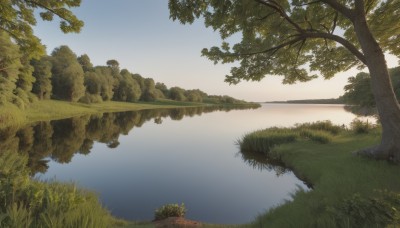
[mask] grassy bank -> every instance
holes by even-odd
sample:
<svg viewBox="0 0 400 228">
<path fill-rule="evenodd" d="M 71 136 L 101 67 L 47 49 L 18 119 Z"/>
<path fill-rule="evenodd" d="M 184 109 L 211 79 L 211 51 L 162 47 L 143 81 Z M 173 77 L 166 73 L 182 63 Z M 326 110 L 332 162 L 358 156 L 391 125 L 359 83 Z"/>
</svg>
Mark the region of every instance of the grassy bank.
<svg viewBox="0 0 400 228">
<path fill-rule="evenodd" d="M 13 125 L 21 125 L 37 121 L 45 121 L 65 118 L 87 114 L 91 114 L 109 112 L 130 111 L 148 109 L 169 108 L 180 107 L 199 106 L 208 105 L 201 103 L 179 102 L 168 100 L 162 100 L 154 102 L 138 103 L 131 103 L 110 101 L 92 104 L 75 103 L 55 100 L 46 100 L 42 101 L 38 101 L 31 104 L 24 110 L 22 110 L 10 104 L 0 108 L 0 123 L 1 127 Z"/>
<path fill-rule="evenodd" d="M 400 181 L 398 177 L 400 166 L 391 164 L 385 161 L 376 161 L 356 156 L 352 152 L 379 143 L 380 129 L 369 130 L 369 134 L 347 130 L 341 130 L 337 134 L 321 129 L 309 129 L 308 131 L 324 135 L 329 137 L 329 142 L 323 142 L 307 137 L 298 137 L 290 141 L 282 141 L 271 147 L 269 151 L 258 151 L 265 154 L 266 160 L 278 160 L 282 162 L 299 176 L 312 184 L 314 189 L 307 191 L 300 190 L 293 195 L 293 201 L 282 205 L 258 217 L 254 222 L 246 227 L 386 227 L 390 225 L 400 225 Z M 271 142 L 271 134 L 275 137 L 280 136 L 287 138 L 287 131 L 283 131 L 283 134 L 277 134 L 277 129 L 268 129 L 245 136 L 251 138 L 258 138 L 259 145 L 264 133 L 264 142 Z M 261 148 L 257 144 L 254 148 Z"/>
</svg>

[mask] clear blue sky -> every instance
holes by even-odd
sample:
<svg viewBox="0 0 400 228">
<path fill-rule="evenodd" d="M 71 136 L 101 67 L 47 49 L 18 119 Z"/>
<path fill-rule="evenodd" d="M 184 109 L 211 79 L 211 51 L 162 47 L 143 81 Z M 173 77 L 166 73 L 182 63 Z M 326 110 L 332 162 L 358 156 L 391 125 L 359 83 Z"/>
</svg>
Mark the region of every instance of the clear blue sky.
<svg viewBox="0 0 400 228">
<path fill-rule="evenodd" d="M 215 65 L 204 57 L 200 57 L 202 48 L 220 45 L 219 35 L 210 28 L 205 28 L 202 22 L 198 21 L 191 25 L 182 25 L 169 19 L 168 0 L 83 0 L 81 6 L 73 10 L 77 16 L 86 23 L 80 34 L 64 34 L 59 30 L 57 22 L 44 22 L 39 20 L 34 32 L 47 47 L 48 54 L 59 45 L 68 45 L 77 55 L 88 54 L 94 65 L 105 65 L 106 60 L 115 59 L 119 61 L 121 68 L 125 68 L 134 73 L 138 73 L 145 77 L 150 77 L 159 82 L 164 82 L 168 87 L 177 86 L 187 89 L 201 89 L 209 94 L 226 95 L 251 101 L 264 101 L 313 98 L 333 98 L 343 94 L 343 88 L 347 81 L 347 77 L 354 75 L 358 72 L 354 71 L 339 74 L 331 80 L 318 79 L 311 82 L 288 85 L 281 85 L 281 76 L 270 76 L 259 82 L 243 82 L 237 85 L 229 85 L 224 82 L 225 75 L 229 73 L 230 65 Z M 387 61 L 391 67 L 397 65 L 396 59 L 392 57 Z"/>
</svg>

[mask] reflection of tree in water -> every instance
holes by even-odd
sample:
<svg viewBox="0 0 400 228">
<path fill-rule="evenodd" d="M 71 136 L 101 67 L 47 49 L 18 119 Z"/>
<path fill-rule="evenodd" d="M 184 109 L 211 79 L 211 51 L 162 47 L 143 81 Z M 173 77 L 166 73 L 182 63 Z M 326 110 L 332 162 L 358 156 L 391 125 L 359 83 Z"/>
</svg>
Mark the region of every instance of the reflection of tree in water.
<svg viewBox="0 0 400 228">
<path fill-rule="evenodd" d="M 69 163 L 76 153 L 86 155 L 90 153 L 95 142 L 105 143 L 109 148 L 115 148 L 119 146 L 119 137 L 121 134 L 126 135 L 135 127 L 139 127 L 149 121 L 153 121 L 158 124 L 162 124 L 163 118 L 169 118 L 173 120 L 180 120 L 186 116 L 193 117 L 193 116 L 215 111 L 228 111 L 234 109 L 248 109 L 248 107 L 210 106 L 204 106 L 202 107 L 194 107 L 170 109 L 155 109 L 132 112 L 108 113 L 76 117 L 60 120 L 43 122 L 39 122 L 19 129 L 10 127 L 5 129 L 0 129 L 0 151 L 19 151 L 19 153 L 29 155 L 28 165 L 31 170 L 33 175 L 37 173 L 45 173 L 48 168 L 49 158 L 59 163 Z"/>
<path fill-rule="evenodd" d="M 264 154 L 258 152 L 244 151 L 240 151 L 237 156 L 241 156 L 242 160 L 247 164 L 255 169 L 257 169 L 261 171 L 265 170 L 270 171 L 275 171 L 276 175 L 279 176 L 286 173 L 290 171 L 280 159 L 276 159 L 268 156 Z"/>
</svg>

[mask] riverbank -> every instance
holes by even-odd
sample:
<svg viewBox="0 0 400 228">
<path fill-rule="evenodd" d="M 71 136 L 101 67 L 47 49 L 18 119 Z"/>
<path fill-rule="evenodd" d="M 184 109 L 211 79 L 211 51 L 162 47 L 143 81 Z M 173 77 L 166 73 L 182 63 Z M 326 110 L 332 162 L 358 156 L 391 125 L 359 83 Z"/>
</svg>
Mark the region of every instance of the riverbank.
<svg viewBox="0 0 400 228">
<path fill-rule="evenodd" d="M 245 104 L 213 104 L 189 102 L 179 102 L 165 99 L 152 102 L 146 102 L 134 103 L 110 101 L 98 103 L 88 104 L 74 102 L 70 102 L 54 100 L 45 100 L 32 103 L 26 109 L 22 110 L 13 105 L 8 104 L 0 108 L 0 128 L 3 127 L 15 125 L 22 125 L 38 121 L 46 121 L 66 118 L 83 115 L 110 112 L 135 111 L 139 110 L 150 109 L 172 108 L 187 107 L 194 107 L 214 105 L 243 106 L 247 105 L 251 106 L 256 104 L 251 103 Z"/>
<path fill-rule="evenodd" d="M 276 146 L 266 157 L 271 160 L 278 160 L 291 169 L 298 176 L 306 180 L 314 187 L 311 191 L 299 189 L 293 195 L 293 201 L 289 202 L 270 210 L 256 219 L 253 223 L 244 227 L 383 227 L 400 224 L 400 182 L 398 178 L 400 171 L 400 166 L 383 161 L 377 161 L 353 155 L 355 151 L 378 144 L 381 134 L 379 129 L 374 129 L 367 133 L 357 134 L 352 131 L 344 130 L 336 135 L 331 135 L 331 141 L 326 143 L 310 140 L 298 140 Z"/>
</svg>

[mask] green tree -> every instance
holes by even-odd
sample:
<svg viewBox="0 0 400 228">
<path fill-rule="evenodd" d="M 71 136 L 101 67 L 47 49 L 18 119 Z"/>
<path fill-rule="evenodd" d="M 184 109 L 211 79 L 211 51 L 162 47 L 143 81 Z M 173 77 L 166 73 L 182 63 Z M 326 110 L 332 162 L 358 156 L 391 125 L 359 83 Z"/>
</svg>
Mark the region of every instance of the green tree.
<svg viewBox="0 0 400 228">
<path fill-rule="evenodd" d="M 343 98 L 346 104 L 355 105 L 359 106 L 361 108 L 368 108 L 377 107 L 372 93 L 371 86 L 371 82 L 370 75 L 364 72 L 360 72 L 354 77 L 350 77 L 348 80 L 348 84 L 344 87 L 345 93 L 343 96 Z M 396 67 L 389 70 L 389 72 L 395 93 L 397 98 L 400 99 L 400 67 Z"/>
<path fill-rule="evenodd" d="M 371 91 L 370 77 L 368 73 L 360 72 L 362 73 L 358 73 L 355 77 L 350 77 L 348 80 L 349 84 L 348 84 L 344 87 L 345 93 L 343 96 L 343 98 L 346 103 L 346 104 L 357 105 L 364 107 L 370 108 L 375 106 L 375 101 Z"/>
<path fill-rule="evenodd" d="M 55 15 L 60 18 L 60 28 L 64 33 L 79 32 L 84 23 L 77 18 L 70 10 L 71 8 L 80 6 L 81 0 L 39 0 L 11 1 L 5 0 L 7 1 L 0 1 L 0 29 L 6 32 L 11 36 L 12 36 L 17 43 L 22 49 L 24 53 L 29 53 L 30 56 L 36 55 L 36 56 L 44 54 L 44 49 L 39 40 L 33 33 L 32 26 L 36 25 L 35 10 L 40 8 L 41 12 L 39 14 L 44 21 L 52 21 Z"/>
<path fill-rule="evenodd" d="M 171 87 L 170 90 L 170 99 L 178 101 L 186 101 L 185 90 L 179 87 Z"/>
<path fill-rule="evenodd" d="M 243 0 L 239 1 L 223 0 L 168 0 L 172 20 L 178 20 L 182 23 L 191 23 L 196 19 L 202 17 L 206 25 L 218 31 L 223 39 L 230 37 L 235 34 L 241 33 L 241 41 L 232 46 L 227 42 L 223 42 L 221 46 L 203 50 L 202 54 L 214 62 L 231 63 L 240 60 L 240 65 L 231 69 L 231 74 L 226 77 L 225 82 L 236 84 L 243 80 L 260 80 L 269 74 L 276 75 L 284 75 L 283 83 L 293 83 L 297 81 L 308 81 L 318 76 L 308 73 L 318 71 L 327 79 L 331 78 L 338 72 L 347 70 L 354 66 L 367 67 L 371 77 L 371 85 L 382 125 L 382 139 L 380 145 L 362 151 L 362 153 L 381 159 L 386 159 L 400 162 L 400 109 L 392 87 L 383 51 L 388 51 L 397 56 L 400 56 L 400 50 L 398 43 L 400 36 L 400 14 L 398 10 L 400 6 L 400 0 L 321 0 L 317 1 L 305 0 Z"/>
<path fill-rule="evenodd" d="M 46 99 L 50 99 L 52 91 L 51 78 L 52 75 L 51 70 L 51 63 L 49 57 L 45 56 L 38 60 L 35 59 L 31 60 L 31 65 L 33 66 L 34 70 L 32 74 L 32 76 L 36 79 L 33 85 L 32 92 L 37 95 L 40 100 Z"/>
<path fill-rule="evenodd" d="M 195 102 L 202 102 L 203 99 L 201 93 L 197 90 L 188 90 L 185 92 L 185 96 L 186 96 L 188 101 Z"/>
<path fill-rule="evenodd" d="M 139 85 L 141 90 L 144 90 L 145 89 L 144 78 L 139 74 L 133 74 L 132 76 L 136 81 Z"/>
<path fill-rule="evenodd" d="M 85 73 L 84 78 L 84 84 L 86 88 L 86 92 L 85 96 L 80 99 L 81 102 L 88 103 L 97 103 L 102 101 L 101 92 L 103 81 L 101 77 L 95 72 L 91 72 L 89 71 Z"/>
<path fill-rule="evenodd" d="M 54 98 L 59 99 L 66 100 L 74 102 L 78 101 L 85 94 L 84 79 L 84 75 L 83 70 L 77 59 L 76 55 L 72 51 L 68 46 L 61 46 L 55 49 L 52 53 L 52 74 L 53 96 Z"/>
<path fill-rule="evenodd" d="M 114 91 L 113 91 L 115 83 L 116 80 L 113 77 L 112 72 L 110 69 L 110 68 L 102 66 L 96 66 L 94 71 L 100 77 L 102 82 L 100 94 L 103 100 L 104 101 L 108 101 L 112 99 L 113 97 Z"/>
<path fill-rule="evenodd" d="M 163 83 L 157 82 L 155 86 L 155 88 L 159 90 L 163 93 L 164 97 L 168 98 L 170 94 L 169 95 L 169 90 L 167 86 Z"/>
<path fill-rule="evenodd" d="M 82 67 L 83 71 L 85 72 L 93 70 L 93 64 L 92 64 L 90 59 L 88 55 L 86 54 L 82 54 L 84 55 L 79 56 L 77 60 L 78 60 L 78 61 Z"/>
<path fill-rule="evenodd" d="M 111 59 L 106 62 L 107 66 L 112 70 L 112 74 L 114 77 L 118 77 L 120 73 L 119 62 L 117 60 Z"/>
<path fill-rule="evenodd" d="M 11 103 L 9 102 L 15 103 L 16 99 L 19 99 L 15 96 L 14 91 L 16 88 L 16 83 L 18 79 L 18 75 L 22 66 L 20 59 L 21 55 L 19 51 L 19 47 L 12 42 L 11 42 L 10 38 L 8 34 L 0 31 L 0 104 Z"/>
<path fill-rule="evenodd" d="M 121 101 L 135 102 L 139 100 L 142 92 L 141 91 L 140 87 L 137 82 L 137 81 L 133 79 L 132 75 L 128 70 L 124 69 L 121 72 L 120 76 L 118 81 L 119 81 L 114 93 L 114 100 Z"/>
<path fill-rule="evenodd" d="M 158 97 L 158 93 L 156 92 L 155 83 L 153 79 L 151 78 L 145 78 L 144 81 L 144 87 L 142 90 L 141 100 L 146 101 L 155 101 Z"/>
</svg>

